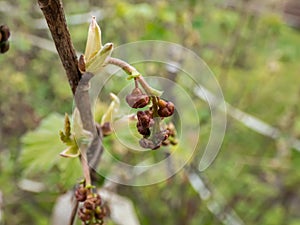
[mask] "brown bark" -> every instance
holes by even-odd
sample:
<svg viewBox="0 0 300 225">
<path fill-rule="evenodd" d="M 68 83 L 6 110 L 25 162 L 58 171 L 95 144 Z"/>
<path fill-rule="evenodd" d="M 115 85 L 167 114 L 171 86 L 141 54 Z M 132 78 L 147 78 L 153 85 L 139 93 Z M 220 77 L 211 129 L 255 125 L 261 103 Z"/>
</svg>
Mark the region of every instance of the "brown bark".
<svg viewBox="0 0 300 225">
<path fill-rule="evenodd" d="M 69 31 L 67 26 L 64 12 L 62 4 L 60 0 L 38 0 L 39 5 L 42 11 L 47 22 L 49 28 L 57 50 L 67 75 L 71 89 L 74 95 L 79 82 L 81 78 L 81 74 L 78 68 L 78 61 L 75 50 L 72 43 Z"/>
</svg>

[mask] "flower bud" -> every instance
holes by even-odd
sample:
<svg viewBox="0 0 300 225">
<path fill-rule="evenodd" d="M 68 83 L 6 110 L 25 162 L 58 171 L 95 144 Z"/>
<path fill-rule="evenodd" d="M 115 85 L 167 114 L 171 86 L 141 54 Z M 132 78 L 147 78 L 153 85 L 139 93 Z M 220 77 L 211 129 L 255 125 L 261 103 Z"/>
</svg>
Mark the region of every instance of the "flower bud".
<svg viewBox="0 0 300 225">
<path fill-rule="evenodd" d="M 145 136 L 149 136 L 151 133 L 150 129 L 148 127 L 144 127 L 141 123 L 142 122 L 138 122 L 137 125 L 137 129 L 139 133 L 145 137 Z"/>
<path fill-rule="evenodd" d="M 3 42 L 1 42 L 0 45 L 0 53 L 4 53 L 8 51 L 9 49 L 9 42 L 7 41 Z"/>
<path fill-rule="evenodd" d="M 172 115 L 173 115 L 175 108 L 175 107 L 173 103 L 169 101 L 165 101 L 161 99 L 160 99 L 158 103 L 159 108 L 158 113 L 159 116 L 164 117 L 168 117 Z"/>
<path fill-rule="evenodd" d="M 100 206 L 96 208 L 95 213 L 95 218 L 99 220 L 102 220 L 105 216 L 106 215 L 105 208 L 104 207 L 100 207 Z"/>
<path fill-rule="evenodd" d="M 75 196 L 77 200 L 77 201 L 82 202 L 86 200 L 87 196 L 87 190 L 82 186 L 81 186 L 77 188 L 75 192 Z"/>
<path fill-rule="evenodd" d="M 10 32 L 8 26 L 6 25 L 1 25 L 0 28 L 1 36 L 0 41 L 2 42 L 7 41 L 10 36 Z"/>
<path fill-rule="evenodd" d="M 95 204 L 93 202 L 88 199 L 84 202 L 84 206 L 86 209 L 93 210 L 94 210 L 95 206 Z"/>
<path fill-rule="evenodd" d="M 142 108 L 149 104 L 150 99 L 148 95 L 144 94 L 139 88 L 134 88 L 131 94 L 127 95 L 126 97 L 126 101 L 130 107 L 135 108 Z"/>
<path fill-rule="evenodd" d="M 82 74 L 83 73 L 86 71 L 85 59 L 84 55 L 80 55 L 78 62 L 78 68 Z"/>
<path fill-rule="evenodd" d="M 103 135 L 103 136 L 107 136 L 111 134 L 112 134 L 113 130 L 111 126 L 111 123 L 109 122 L 105 122 L 101 127 L 101 131 Z"/>
<path fill-rule="evenodd" d="M 147 113 L 147 111 L 138 111 L 137 114 L 138 122 L 140 122 L 141 126 L 146 127 L 144 128 L 148 128 L 150 127 L 150 123 L 152 118 L 151 119 L 151 114 Z"/>
<path fill-rule="evenodd" d="M 78 211 L 78 216 L 81 220 L 85 222 L 90 220 L 92 216 L 91 214 L 86 212 L 82 206 Z"/>
</svg>

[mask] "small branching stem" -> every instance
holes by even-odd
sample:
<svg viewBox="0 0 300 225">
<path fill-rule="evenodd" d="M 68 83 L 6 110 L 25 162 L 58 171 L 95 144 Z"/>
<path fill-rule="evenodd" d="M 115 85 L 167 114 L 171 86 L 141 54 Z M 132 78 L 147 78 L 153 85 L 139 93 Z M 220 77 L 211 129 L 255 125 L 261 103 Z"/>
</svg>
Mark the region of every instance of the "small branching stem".
<svg viewBox="0 0 300 225">
<path fill-rule="evenodd" d="M 88 163 L 86 151 L 86 149 L 84 148 L 79 149 L 81 150 L 81 154 L 80 159 L 83 172 L 83 173 L 85 180 L 86 186 L 91 186 L 91 180 L 90 169 Z"/>
<path fill-rule="evenodd" d="M 142 86 L 145 91 L 147 95 L 152 96 L 160 96 L 162 93 L 159 91 L 153 88 L 148 84 L 140 73 L 132 66 L 128 63 L 120 59 L 111 57 L 107 60 L 108 65 L 109 64 L 111 64 L 120 67 L 125 72 L 129 75 L 130 75 L 134 76 L 135 82 L 137 82 Z"/>
<path fill-rule="evenodd" d="M 135 68 L 126 62 L 120 59 L 116 58 L 110 57 L 107 62 L 109 64 L 111 64 L 119 67 L 125 71 L 128 75 L 132 75 L 135 71 L 138 71 Z"/>
</svg>

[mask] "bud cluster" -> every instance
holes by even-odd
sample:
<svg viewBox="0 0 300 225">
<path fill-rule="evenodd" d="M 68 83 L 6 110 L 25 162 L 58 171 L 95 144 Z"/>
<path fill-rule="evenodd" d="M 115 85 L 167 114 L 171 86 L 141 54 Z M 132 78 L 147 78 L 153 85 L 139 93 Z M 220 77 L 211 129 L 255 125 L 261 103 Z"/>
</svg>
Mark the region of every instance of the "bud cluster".
<svg viewBox="0 0 300 225">
<path fill-rule="evenodd" d="M 9 42 L 8 40 L 10 36 L 10 31 L 7 25 L 1 25 L 0 28 L 0 53 L 4 53 L 8 51 L 9 49 Z"/>
<path fill-rule="evenodd" d="M 90 189 L 87 188 L 82 185 L 80 185 L 75 192 L 75 196 L 78 202 L 83 202 L 82 206 L 80 207 L 78 212 L 78 216 L 84 224 L 95 225 L 101 225 L 103 224 L 103 220 L 106 215 L 106 208 L 102 205 L 102 200 L 99 194 L 95 193 L 90 193 Z"/>
<path fill-rule="evenodd" d="M 143 108 L 150 104 L 149 108 L 143 111 L 137 111 L 137 124 L 136 126 L 138 131 L 143 137 L 139 142 L 141 147 L 145 148 L 149 148 L 153 150 L 158 148 L 162 145 L 176 144 L 175 141 L 168 140 L 169 136 L 173 140 L 175 136 L 175 128 L 173 124 L 172 131 L 169 127 L 163 128 L 161 127 L 160 123 L 164 118 L 172 116 L 174 113 L 175 107 L 173 103 L 159 98 L 155 96 L 149 96 L 136 86 L 132 91 L 132 92 L 126 96 L 126 101 L 131 108 Z M 151 101 L 153 103 L 150 105 Z"/>
</svg>

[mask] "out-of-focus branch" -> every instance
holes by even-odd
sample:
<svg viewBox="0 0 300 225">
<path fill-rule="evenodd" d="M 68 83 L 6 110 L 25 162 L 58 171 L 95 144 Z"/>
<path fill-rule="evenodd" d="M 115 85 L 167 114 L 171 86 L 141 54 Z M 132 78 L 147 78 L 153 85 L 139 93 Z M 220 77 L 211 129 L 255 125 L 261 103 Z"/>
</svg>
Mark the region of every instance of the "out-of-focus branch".
<svg viewBox="0 0 300 225">
<path fill-rule="evenodd" d="M 46 20 L 52 36 L 57 50 L 65 70 L 69 81 L 69 83 L 74 95 L 77 86 L 81 78 L 81 74 L 78 68 L 78 62 L 75 50 L 72 43 L 69 31 L 67 26 L 62 4 L 59 0 L 38 0 L 39 5 L 44 15 Z"/>
</svg>

